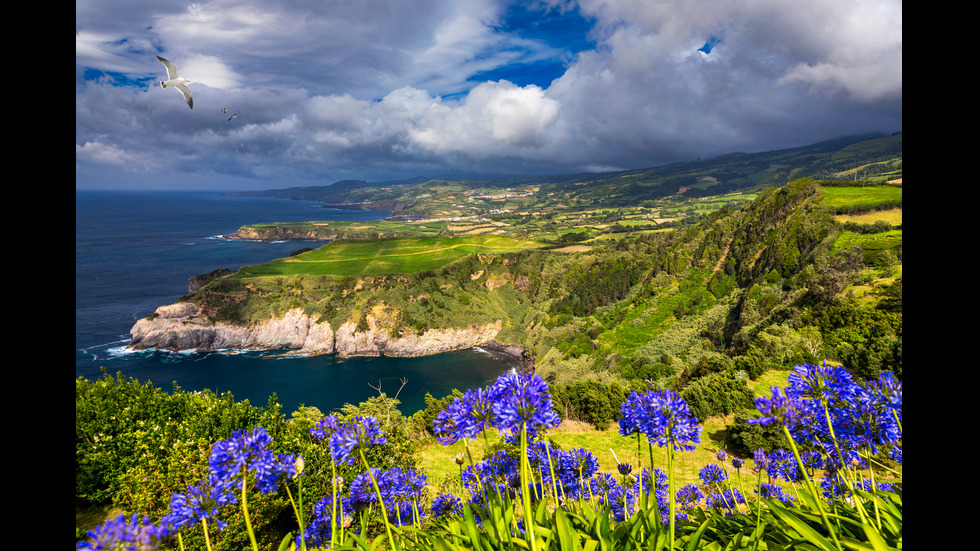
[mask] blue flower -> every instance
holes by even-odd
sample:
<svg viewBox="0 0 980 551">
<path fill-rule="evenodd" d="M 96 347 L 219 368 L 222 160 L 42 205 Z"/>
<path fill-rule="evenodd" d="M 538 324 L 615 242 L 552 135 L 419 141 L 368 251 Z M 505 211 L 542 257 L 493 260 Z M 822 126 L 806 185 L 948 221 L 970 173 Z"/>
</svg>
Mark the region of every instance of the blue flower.
<svg viewBox="0 0 980 551">
<path fill-rule="evenodd" d="M 354 464 L 357 459 L 355 452 L 361 449 L 366 449 L 379 444 L 384 444 L 388 441 L 384 437 L 377 419 L 372 416 L 355 416 L 346 423 L 338 426 L 334 432 L 329 435 L 329 444 L 331 455 L 336 463 Z"/>
<path fill-rule="evenodd" d="M 718 493 L 710 494 L 706 500 L 706 506 L 723 511 L 730 512 L 735 510 L 738 504 L 745 503 L 744 496 L 737 490 L 733 489 Z"/>
<path fill-rule="evenodd" d="M 699 477 L 703 484 L 707 485 L 714 484 L 720 484 L 724 482 L 727 477 L 725 471 L 715 464 L 709 463 L 702 468 L 699 472 Z"/>
<path fill-rule="evenodd" d="M 286 454 L 277 456 L 268 449 L 272 439 L 263 427 L 255 427 L 251 432 L 243 430 L 235 431 L 230 438 L 216 443 L 209 458 L 209 469 L 212 475 L 222 480 L 219 484 L 232 483 L 240 483 L 241 478 L 248 472 L 252 472 L 256 477 L 257 488 L 264 493 L 269 493 L 277 487 L 282 478 L 296 476 L 296 455 Z"/>
<path fill-rule="evenodd" d="M 211 475 L 200 484 L 188 487 L 185 493 L 176 493 L 172 496 L 169 510 L 162 520 L 160 524 L 178 531 L 187 525 L 199 522 L 203 520 L 214 520 L 220 530 L 228 524 L 218 518 L 218 514 L 224 506 L 237 503 L 237 486 L 229 479 Z"/>
<path fill-rule="evenodd" d="M 301 542 L 304 541 L 309 549 L 329 546 L 334 524 L 334 498 L 332 494 L 320 499 L 314 507 L 312 516 L 309 524 L 304 532 L 302 541 L 298 535 L 296 541 L 297 550 L 301 548 Z M 347 527 L 350 523 L 347 501 L 337 498 L 336 524 L 340 527 Z"/>
<path fill-rule="evenodd" d="M 341 424 L 340 418 L 335 414 L 322 417 L 318 420 L 314 428 L 310 429 L 310 433 L 319 440 L 328 440 L 330 436 L 338 430 Z"/>
<path fill-rule="evenodd" d="M 88 532 L 89 540 L 77 543 L 77 549 L 89 549 L 99 551 L 121 550 L 134 551 L 144 551 L 158 549 L 160 541 L 169 534 L 169 530 L 165 527 L 153 525 L 146 516 L 141 519 L 134 513 L 129 519 L 124 514 L 110 520 Z"/>
<path fill-rule="evenodd" d="M 692 508 L 698 504 L 702 500 L 706 497 L 698 485 L 689 484 L 678 490 L 676 497 L 676 501 L 679 508 L 683 509 Z"/>
<path fill-rule="evenodd" d="M 431 509 L 433 516 L 437 518 L 447 516 L 455 516 L 462 513 L 462 501 L 456 496 L 449 493 L 445 493 L 436 497 L 432 502 Z"/>
<path fill-rule="evenodd" d="M 522 427 L 527 427 L 528 432 L 538 433 L 544 429 L 556 427 L 560 424 L 560 419 L 554 409 L 547 384 L 538 375 L 510 372 L 499 377 L 491 387 L 488 394 L 492 404 L 493 425 L 501 431 L 508 431 L 513 435 L 520 434 Z"/>
<path fill-rule="evenodd" d="M 746 423 L 753 424 L 786 426 L 791 429 L 795 426 L 801 415 L 799 404 L 797 400 L 789 396 L 779 387 L 771 386 L 772 398 L 761 397 L 756 399 L 756 405 L 762 416 L 757 419 L 747 419 Z"/>
<path fill-rule="evenodd" d="M 456 399 L 437 414 L 436 418 L 433 423 L 433 430 L 442 444 L 446 445 L 454 443 L 462 439 L 472 439 L 481 433 L 491 422 L 493 418 L 492 405 L 488 392 L 483 388 L 469 390 L 461 397 Z"/>
<path fill-rule="evenodd" d="M 756 491 L 762 498 L 772 499 L 780 501 L 786 504 L 789 504 L 795 501 L 795 498 L 784 493 L 784 491 L 782 487 L 776 484 L 762 483 Z"/>
<path fill-rule="evenodd" d="M 627 399 L 621 408 L 620 433 L 626 436 L 638 432 L 644 433 L 650 441 L 655 442 L 661 447 L 672 446 L 676 450 L 693 450 L 700 441 L 701 427 L 697 418 L 691 415 L 688 404 L 677 394 L 669 390 L 654 391 L 641 395 L 634 392 Z"/>
</svg>

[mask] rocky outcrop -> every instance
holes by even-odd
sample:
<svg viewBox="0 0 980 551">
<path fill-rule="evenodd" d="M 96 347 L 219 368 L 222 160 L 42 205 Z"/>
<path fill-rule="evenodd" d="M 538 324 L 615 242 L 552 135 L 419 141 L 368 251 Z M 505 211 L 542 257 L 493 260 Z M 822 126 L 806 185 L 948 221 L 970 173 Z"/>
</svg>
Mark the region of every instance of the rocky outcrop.
<svg viewBox="0 0 980 551">
<path fill-rule="evenodd" d="M 183 302 L 159 307 L 153 315 L 137 321 L 131 330 L 132 340 L 129 347 L 137 349 L 197 350 L 290 348 L 306 354 L 323 354 L 336 353 L 342 356 L 377 356 L 416 357 L 479 346 L 492 341 L 501 328 L 501 322 L 468 328 L 430 329 L 421 334 L 405 332 L 394 335 L 384 322 L 373 314 L 366 315 L 366 323 L 359 326 L 350 320 L 334 330 L 328 322 L 312 318 L 300 309 L 290 310 L 284 315 L 250 327 L 239 326 L 221 322 L 211 323 L 196 304 Z"/>
<path fill-rule="evenodd" d="M 205 274 L 203 274 L 189 278 L 188 285 L 188 292 L 192 293 L 198 290 L 215 279 L 229 275 L 233 273 L 229 268 L 221 268 Z"/>
</svg>

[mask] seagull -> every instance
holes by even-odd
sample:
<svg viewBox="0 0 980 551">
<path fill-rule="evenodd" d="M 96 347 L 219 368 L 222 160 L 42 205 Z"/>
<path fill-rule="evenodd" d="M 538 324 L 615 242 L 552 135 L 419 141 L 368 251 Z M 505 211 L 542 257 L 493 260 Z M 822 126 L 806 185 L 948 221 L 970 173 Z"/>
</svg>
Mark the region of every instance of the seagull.
<svg viewBox="0 0 980 551">
<path fill-rule="evenodd" d="M 176 66 L 171 62 L 157 55 L 157 59 L 166 67 L 168 75 L 168 80 L 160 82 L 163 89 L 169 86 L 173 86 L 181 92 L 185 100 L 191 109 L 193 109 L 193 100 L 190 89 L 188 88 L 189 80 L 178 76 Z"/>
<path fill-rule="evenodd" d="M 232 119 L 237 117 L 240 112 L 241 111 L 239 111 L 235 113 L 230 117 L 229 117 L 228 121 L 231 121 Z"/>
<path fill-rule="evenodd" d="M 223 113 L 227 113 L 228 109 L 229 108 L 224 108 L 220 111 Z"/>
</svg>

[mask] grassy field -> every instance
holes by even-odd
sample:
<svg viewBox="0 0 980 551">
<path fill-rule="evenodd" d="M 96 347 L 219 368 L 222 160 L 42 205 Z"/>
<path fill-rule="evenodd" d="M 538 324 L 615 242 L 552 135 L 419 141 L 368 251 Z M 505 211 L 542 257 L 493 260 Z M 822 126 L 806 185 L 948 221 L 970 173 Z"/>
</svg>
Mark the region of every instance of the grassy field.
<svg viewBox="0 0 980 551">
<path fill-rule="evenodd" d="M 236 276 L 242 278 L 272 276 L 313 275 L 343 276 L 399 273 L 404 274 L 440 268 L 453 261 L 473 253 L 503 253 L 542 247 L 538 242 L 491 235 L 473 235 L 460 237 L 415 237 L 358 241 L 336 241 L 312 251 L 291 257 L 279 259 L 263 264 L 243 267 Z"/>
<path fill-rule="evenodd" d="M 829 186 L 823 188 L 825 192 L 824 204 L 830 207 L 845 207 L 861 205 L 872 205 L 888 201 L 902 201 L 902 187 L 888 186 L 862 186 L 846 187 Z"/>
<path fill-rule="evenodd" d="M 896 248 L 902 246 L 903 230 L 889 230 L 889 231 L 866 235 L 846 231 L 841 233 L 834 245 L 833 251 L 847 250 L 854 246 L 859 247 L 865 251 L 877 251 Z"/>
</svg>

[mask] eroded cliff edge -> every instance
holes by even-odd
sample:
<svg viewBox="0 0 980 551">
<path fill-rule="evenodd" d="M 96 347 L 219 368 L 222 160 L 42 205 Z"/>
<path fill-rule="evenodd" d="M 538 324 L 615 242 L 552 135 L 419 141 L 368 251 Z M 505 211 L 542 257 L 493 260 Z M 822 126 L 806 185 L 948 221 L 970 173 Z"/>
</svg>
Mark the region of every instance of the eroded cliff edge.
<svg viewBox="0 0 980 551">
<path fill-rule="evenodd" d="M 220 322 L 212 323 L 193 302 L 181 302 L 159 307 L 152 316 L 138 320 L 131 330 L 132 340 L 129 346 L 135 349 L 197 350 L 244 349 L 268 349 L 289 348 L 305 354 L 326 354 L 335 353 L 342 356 L 369 356 L 416 357 L 475 347 L 491 343 L 501 329 L 502 321 L 468 328 L 430 329 L 420 334 L 405 333 L 393 334 L 373 315 L 369 314 L 366 319 L 366 326 L 349 321 L 334 329 L 328 322 L 311 318 L 300 309 L 293 309 L 283 315 L 249 327 L 238 326 Z"/>
</svg>

